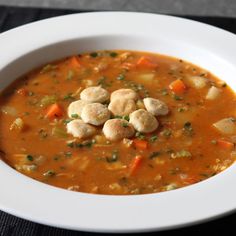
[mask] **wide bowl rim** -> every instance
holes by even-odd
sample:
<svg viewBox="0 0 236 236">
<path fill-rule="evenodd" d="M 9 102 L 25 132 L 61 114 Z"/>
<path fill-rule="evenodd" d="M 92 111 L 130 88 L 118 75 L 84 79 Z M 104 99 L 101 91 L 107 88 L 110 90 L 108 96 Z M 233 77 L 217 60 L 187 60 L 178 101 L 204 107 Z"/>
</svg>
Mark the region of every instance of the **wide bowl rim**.
<svg viewBox="0 0 236 236">
<path fill-rule="evenodd" d="M 0 162 L 0 185 L 5 192 L 0 198 L 0 209 L 14 215 L 36 222 L 44 224 L 68 229 L 98 232 L 144 232 L 158 230 L 169 229 L 192 224 L 215 218 L 233 211 L 236 209 L 236 204 L 233 200 L 236 194 L 236 191 L 230 187 L 235 179 L 234 174 L 236 167 L 233 165 L 220 174 L 203 182 L 169 192 L 132 196 L 118 196 L 94 195 L 83 193 L 76 193 L 53 187 L 33 180 L 15 171 L 2 162 Z M 201 39 L 216 37 L 216 42 L 221 45 L 222 40 L 227 40 L 228 44 L 224 46 L 224 50 L 233 54 L 233 51 L 231 47 L 236 40 L 236 36 L 231 33 L 213 26 L 173 16 L 160 15 L 151 13 L 117 12 L 94 12 L 90 13 L 79 13 L 47 19 L 25 25 L 5 32 L 0 35 L 0 46 L 3 59 L 0 63 L 0 75 L 2 69 L 14 60 L 19 57 L 38 48 L 73 38 L 74 37 L 89 37 L 103 35 L 118 35 L 123 32 L 127 34 L 132 33 L 136 38 L 154 29 L 151 26 L 147 29 L 143 28 L 147 22 L 154 19 L 159 25 L 162 24 L 172 25 L 176 27 L 186 27 L 191 31 L 190 26 L 194 28 L 197 32 L 204 32 L 206 35 Z M 141 26 L 144 32 L 131 32 L 129 26 L 124 26 L 124 31 L 118 25 L 116 29 L 110 29 L 108 24 L 104 23 L 108 16 L 110 22 L 114 23 L 118 20 L 122 22 L 126 19 L 130 19 L 143 20 L 144 22 Z M 85 21 L 86 19 L 90 21 L 96 20 L 96 24 L 103 23 L 100 29 L 93 30 L 93 25 L 91 22 L 87 29 L 80 24 L 80 35 L 76 35 L 71 28 L 66 29 L 67 25 L 75 20 Z M 229 65 L 235 67 L 236 63 L 236 56 L 225 55 L 225 60 L 227 60 Z M 49 35 L 52 37 L 48 39 L 38 33 L 44 30 L 51 30 L 55 28 L 55 32 Z M 40 194 L 41 200 L 45 206 L 35 205 L 35 200 Z M 36 39 L 30 40 L 26 38 L 29 33 L 34 33 Z M 197 200 L 201 206 L 190 204 L 189 200 Z M 58 28 L 59 24 L 68 35 L 62 34 Z M 20 205 L 15 200 L 15 194 L 22 200 Z M 66 200 L 68 205 L 67 209 L 62 203 Z M 17 45 L 11 44 L 18 37 Z M 10 186 L 6 186 L 5 179 L 7 179 Z M 159 222 L 150 219 L 155 216 Z M 219 205 L 223 197 L 224 205 Z M 78 217 L 79 222 L 75 221 L 73 217 Z M 43 214 L 45 209 L 47 209 L 47 215 Z M 181 202 L 178 206 L 176 199 Z M 127 224 L 131 217 L 134 219 Z M 126 24 L 131 26 L 132 22 Z M 14 189 L 10 188 L 14 184 Z M 174 216 L 169 216 L 171 212 Z M 147 217 L 148 212 L 151 216 Z M 77 212 L 81 209 L 81 213 Z"/>
</svg>

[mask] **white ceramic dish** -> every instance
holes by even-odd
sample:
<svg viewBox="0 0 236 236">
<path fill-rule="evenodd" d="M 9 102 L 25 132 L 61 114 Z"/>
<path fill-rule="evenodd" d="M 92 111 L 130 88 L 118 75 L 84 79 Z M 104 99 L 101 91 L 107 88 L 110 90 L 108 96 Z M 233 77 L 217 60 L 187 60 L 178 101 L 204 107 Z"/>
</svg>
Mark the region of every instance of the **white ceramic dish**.
<svg viewBox="0 0 236 236">
<path fill-rule="evenodd" d="M 37 66 L 65 56 L 82 52 L 103 49 L 126 49 L 155 52 L 182 58 L 209 70 L 225 81 L 236 91 L 235 77 L 236 73 L 236 36 L 230 33 L 211 26 L 184 19 L 168 16 L 152 14 L 115 12 L 77 14 L 53 18 L 26 25 L 4 33 L 0 35 L 0 87 L 3 88 L 17 77 Z M 17 216 L 40 223 L 70 229 L 99 232 L 139 232 L 168 229 L 187 225 L 211 219 L 230 212 L 236 210 L 236 190 L 235 186 L 236 178 L 236 165 L 233 165 L 225 171 L 203 182 L 187 187 L 163 193 L 132 196 L 115 196 L 95 195 L 68 191 L 50 186 L 33 180 L 19 173 L 7 166 L 4 162 L 0 161 L 0 209 Z"/>
</svg>

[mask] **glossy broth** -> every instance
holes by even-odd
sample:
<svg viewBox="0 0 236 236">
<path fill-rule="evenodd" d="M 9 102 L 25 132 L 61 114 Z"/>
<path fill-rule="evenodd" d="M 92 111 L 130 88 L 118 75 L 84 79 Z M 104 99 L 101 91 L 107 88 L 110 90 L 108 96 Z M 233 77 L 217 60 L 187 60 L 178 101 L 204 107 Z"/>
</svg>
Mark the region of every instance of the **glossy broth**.
<svg viewBox="0 0 236 236">
<path fill-rule="evenodd" d="M 98 51 L 79 55 L 63 59 L 34 70 L 14 82 L 1 93 L 0 105 L 1 109 L 0 118 L 0 146 L 2 159 L 12 167 L 24 174 L 39 181 L 55 186 L 76 191 L 101 194 L 141 194 L 161 192 L 187 186 L 203 180 L 215 175 L 230 166 L 236 160 L 235 145 L 236 139 L 234 131 L 236 97 L 233 91 L 223 82 L 207 71 L 197 66 L 179 59 L 151 53 L 131 51 Z M 132 138 L 115 142 L 107 140 L 102 133 L 102 126 L 97 127 L 96 135 L 86 140 L 76 139 L 66 132 L 66 125 L 70 120 L 67 114 L 67 109 L 70 103 L 80 98 L 80 93 L 84 88 L 99 85 L 111 92 L 121 88 L 131 88 L 139 94 L 138 107 L 143 108 L 142 98 L 150 97 L 159 99 L 167 104 L 170 111 L 166 116 L 156 117 L 160 124 L 157 130 L 149 134 L 136 133 Z M 62 115 L 53 119 L 45 117 L 49 107 L 57 102 L 62 110 Z M 231 132 L 225 133 L 214 127 L 215 123 L 226 118 L 232 123 Z M 170 88 L 170 83 L 180 79 L 186 87 L 182 93 L 176 92 Z M 219 93 L 214 99 L 205 99 L 211 87 L 217 88 Z M 136 156 L 142 156 L 141 162 L 132 175 L 130 171 Z M 133 139 L 144 141 L 147 147 L 141 148 L 133 143 Z M 140 57 L 147 58 L 150 63 L 138 64 Z M 204 81 L 204 86 L 200 88 L 196 87 L 202 77 Z"/>
</svg>

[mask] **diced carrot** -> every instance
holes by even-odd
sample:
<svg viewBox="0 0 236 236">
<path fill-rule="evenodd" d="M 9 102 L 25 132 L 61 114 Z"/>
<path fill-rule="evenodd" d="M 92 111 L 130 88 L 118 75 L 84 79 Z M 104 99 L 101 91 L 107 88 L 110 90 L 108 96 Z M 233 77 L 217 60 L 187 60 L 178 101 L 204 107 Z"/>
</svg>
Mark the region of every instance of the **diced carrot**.
<svg viewBox="0 0 236 236">
<path fill-rule="evenodd" d="M 144 140 L 136 139 L 134 139 L 133 142 L 134 146 L 139 149 L 146 150 L 148 146 L 148 142 Z"/>
<path fill-rule="evenodd" d="M 56 103 L 54 104 L 52 104 L 47 110 L 45 117 L 52 119 L 55 118 L 61 117 L 63 114 L 63 112 L 60 106 Z"/>
<path fill-rule="evenodd" d="M 17 90 L 17 94 L 24 96 L 26 96 L 28 93 L 27 89 L 23 88 L 21 88 Z"/>
<path fill-rule="evenodd" d="M 235 144 L 229 141 L 227 141 L 223 139 L 219 139 L 218 141 L 217 139 L 217 145 L 222 148 L 225 149 L 233 149 L 234 145 Z"/>
<path fill-rule="evenodd" d="M 143 157 L 140 155 L 136 155 L 138 156 L 135 156 L 130 166 L 130 175 L 133 175 L 137 170 L 140 166 L 142 162 Z"/>
<path fill-rule="evenodd" d="M 158 64 L 152 61 L 149 57 L 144 56 L 140 58 L 137 62 L 137 66 L 143 67 L 150 68 L 154 69 L 155 68 L 159 65 Z"/>
<path fill-rule="evenodd" d="M 69 59 L 70 61 L 70 65 L 75 68 L 79 68 L 81 65 L 79 61 L 79 58 L 77 56 L 73 56 Z"/>
<path fill-rule="evenodd" d="M 174 81 L 169 85 L 170 91 L 171 89 L 174 93 L 181 94 L 185 92 L 187 88 L 183 81 L 179 79 L 178 79 Z"/>
</svg>

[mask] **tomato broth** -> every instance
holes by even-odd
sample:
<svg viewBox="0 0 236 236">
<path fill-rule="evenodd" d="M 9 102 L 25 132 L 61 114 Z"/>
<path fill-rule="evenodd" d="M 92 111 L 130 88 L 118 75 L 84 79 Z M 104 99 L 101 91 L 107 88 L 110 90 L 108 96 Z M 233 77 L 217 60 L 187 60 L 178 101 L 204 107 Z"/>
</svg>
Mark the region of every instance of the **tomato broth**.
<svg viewBox="0 0 236 236">
<path fill-rule="evenodd" d="M 119 195 L 156 193 L 183 187 L 199 182 L 215 175 L 227 168 L 235 161 L 236 123 L 235 114 L 236 96 L 227 84 L 216 77 L 211 73 L 195 65 L 177 58 L 144 52 L 115 50 L 93 52 L 72 56 L 43 66 L 32 71 L 15 81 L 1 93 L 0 106 L 0 141 L 1 157 L 5 162 L 18 171 L 36 180 L 55 186 L 76 191 L 90 193 Z M 94 134 L 85 138 L 79 138 L 74 136 L 68 131 L 67 126 L 72 120 L 82 118 L 77 114 L 68 117 L 68 108 L 71 103 L 80 99 L 80 95 L 83 90 L 92 87 L 102 87 L 110 94 L 118 89 L 131 89 L 136 93 L 138 98 L 134 101 L 136 109 L 147 110 L 143 98 L 151 98 L 161 100 L 168 108 L 168 114 L 154 116 L 159 125 L 153 132 L 140 132 L 134 126 L 132 135 L 118 140 L 111 140 L 104 135 L 103 128 L 104 124 L 97 125 L 89 124 L 93 127 Z M 121 119 L 123 126 L 133 125 L 130 121 L 130 114 L 122 116 L 115 116 L 112 112 L 109 119 Z M 102 102 L 105 108 L 109 107 L 110 99 Z"/>
</svg>

